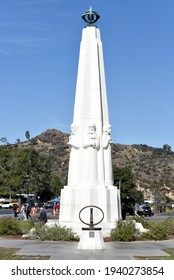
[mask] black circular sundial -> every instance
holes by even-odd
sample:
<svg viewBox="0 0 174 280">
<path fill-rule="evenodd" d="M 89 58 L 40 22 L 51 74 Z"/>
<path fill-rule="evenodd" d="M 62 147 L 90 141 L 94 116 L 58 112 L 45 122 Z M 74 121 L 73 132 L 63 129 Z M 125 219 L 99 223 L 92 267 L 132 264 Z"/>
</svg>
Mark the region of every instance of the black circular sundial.
<svg viewBox="0 0 174 280">
<path fill-rule="evenodd" d="M 79 218 L 81 222 L 89 226 L 89 227 L 82 228 L 82 230 L 101 230 L 101 228 L 95 227 L 97 225 L 103 221 L 104 217 L 104 213 L 102 209 L 100 207 L 92 205 L 88 205 L 90 206 L 83 207 L 80 211 L 79 214 Z M 83 216 L 84 212 L 86 212 L 84 218 Z M 88 218 L 86 218 L 87 215 Z M 96 215 L 97 217 L 97 218 L 95 217 Z"/>
<path fill-rule="evenodd" d="M 97 22 L 100 17 L 100 15 L 94 11 L 93 12 L 92 7 L 90 7 L 90 10 L 89 10 L 82 15 L 82 19 L 87 23 L 88 23 L 89 26 L 91 26 L 96 22 Z"/>
</svg>

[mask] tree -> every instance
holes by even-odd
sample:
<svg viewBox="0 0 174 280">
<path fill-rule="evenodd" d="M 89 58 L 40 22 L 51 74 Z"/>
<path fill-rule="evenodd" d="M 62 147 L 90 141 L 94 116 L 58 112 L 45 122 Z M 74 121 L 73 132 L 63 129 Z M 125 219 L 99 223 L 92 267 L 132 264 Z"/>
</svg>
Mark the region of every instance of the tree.
<svg viewBox="0 0 174 280">
<path fill-rule="evenodd" d="M 0 140 L 2 143 L 2 144 L 7 145 L 7 138 L 5 137 L 1 137 Z"/>
<path fill-rule="evenodd" d="M 31 148 L 20 151 L 18 162 L 18 169 L 16 169 L 17 173 L 16 175 L 19 174 L 21 183 L 21 188 L 23 188 L 24 189 L 26 193 L 35 193 L 42 190 L 46 188 L 49 188 L 51 179 L 51 163 L 49 158 L 38 154 L 38 152 Z"/>
<path fill-rule="evenodd" d="M 20 144 L 20 142 L 21 142 L 19 138 L 16 139 L 16 144 Z"/>
<path fill-rule="evenodd" d="M 0 192 L 2 196 L 7 196 L 9 189 L 13 197 L 17 193 L 33 193 L 35 194 L 45 189 L 50 189 L 51 175 L 51 161 L 49 157 L 43 156 L 38 154 L 35 150 L 30 148 L 24 149 L 16 149 L 12 146 L 0 146 Z"/>
<path fill-rule="evenodd" d="M 13 156 L 12 155 L 13 151 L 10 146 L 1 146 L 0 149 L 0 192 L 2 196 L 6 196 L 6 198 L 9 194 L 13 193 L 11 182 L 12 176 L 12 171 L 14 167 L 15 161 Z"/>
<path fill-rule="evenodd" d="M 133 202 L 131 203 L 139 202 L 143 200 L 143 194 L 142 192 L 137 190 L 133 173 L 130 166 L 128 166 L 121 168 L 115 167 L 113 171 L 114 179 L 114 185 L 121 186 L 121 198 L 123 202 Z"/>
<path fill-rule="evenodd" d="M 166 152 L 171 152 L 171 146 L 167 144 L 164 144 L 163 146 L 163 150 Z"/>
<path fill-rule="evenodd" d="M 52 190 L 53 191 L 55 196 L 58 197 L 60 196 L 61 190 L 63 188 L 63 184 L 59 176 L 55 174 L 55 175 L 52 176 L 51 186 Z"/>
<path fill-rule="evenodd" d="M 30 132 L 27 130 L 25 133 L 25 135 L 28 141 L 30 138 Z"/>
<path fill-rule="evenodd" d="M 153 195 L 154 199 L 154 213 L 159 213 L 161 209 L 162 206 L 166 204 L 167 200 L 166 193 L 167 193 L 167 189 L 165 185 L 165 184 L 162 183 L 164 182 L 154 180 L 152 183 L 151 187 L 150 189 Z"/>
</svg>

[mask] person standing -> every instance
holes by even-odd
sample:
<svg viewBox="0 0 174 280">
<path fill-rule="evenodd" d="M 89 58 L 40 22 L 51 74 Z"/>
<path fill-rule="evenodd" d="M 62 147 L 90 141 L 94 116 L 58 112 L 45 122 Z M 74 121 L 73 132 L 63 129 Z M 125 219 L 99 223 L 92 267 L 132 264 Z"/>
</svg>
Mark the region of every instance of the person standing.
<svg viewBox="0 0 174 280">
<path fill-rule="evenodd" d="M 30 220 L 32 218 L 30 214 L 31 210 L 31 207 L 28 203 L 26 206 L 26 213 L 27 221 L 30 216 Z"/>
<path fill-rule="evenodd" d="M 56 204 L 54 208 L 54 212 L 56 216 L 57 214 L 59 218 L 60 203 L 58 202 L 56 202 Z"/>
<path fill-rule="evenodd" d="M 14 215 L 14 219 L 18 219 L 19 209 L 19 207 L 15 204 L 13 207 Z"/>
<path fill-rule="evenodd" d="M 20 219 L 22 220 L 26 220 L 27 219 L 26 214 L 26 207 L 25 203 L 24 203 L 21 208 L 20 211 L 21 216 Z"/>
<path fill-rule="evenodd" d="M 122 220 L 126 220 L 126 205 L 123 203 L 122 202 L 121 208 Z"/>
<path fill-rule="evenodd" d="M 135 203 L 134 215 L 137 217 L 140 217 L 138 213 L 139 213 L 139 204 L 137 203 Z"/>
</svg>

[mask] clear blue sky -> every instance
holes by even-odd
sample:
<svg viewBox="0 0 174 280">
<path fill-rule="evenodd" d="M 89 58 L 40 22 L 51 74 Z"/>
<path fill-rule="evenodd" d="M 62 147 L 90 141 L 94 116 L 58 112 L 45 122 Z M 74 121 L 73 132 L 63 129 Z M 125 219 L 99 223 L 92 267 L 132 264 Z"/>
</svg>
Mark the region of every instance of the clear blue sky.
<svg viewBox="0 0 174 280">
<path fill-rule="evenodd" d="M 127 144 L 145 144 L 155 147 L 161 147 L 165 144 L 169 144 L 174 151 L 174 131 L 173 127 L 174 117 L 174 0 L 168 0 L 54 0 L 0 0 L 0 114 L 1 118 L 0 125 L 0 137 L 6 137 L 9 143 L 14 143 L 18 137 L 22 141 L 26 141 L 25 133 L 28 129 L 32 138 L 47 130 L 54 128 L 70 134 L 70 124 L 72 123 L 77 72 L 79 50 L 82 28 L 86 25 L 80 17 L 90 6 L 102 16 L 96 25 L 100 28 L 103 44 L 110 122 L 112 126 L 112 137 L 114 143 Z"/>
</svg>

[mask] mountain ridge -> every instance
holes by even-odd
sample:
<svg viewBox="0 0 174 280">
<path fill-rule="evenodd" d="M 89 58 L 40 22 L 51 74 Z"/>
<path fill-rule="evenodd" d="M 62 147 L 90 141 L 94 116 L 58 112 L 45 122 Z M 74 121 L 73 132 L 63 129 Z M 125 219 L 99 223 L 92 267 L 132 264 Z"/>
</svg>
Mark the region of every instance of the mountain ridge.
<svg viewBox="0 0 174 280">
<path fill-rule="evenodd" d="M 151 189 L 155 183 L 155 182 L 166 188 L 166 190 L 170 195 L 174 190 L 174 154 L 171 150 L 167 150 L 163 148 L 156 148 L 143 144 L 123 145 L 125 144 L 112 143 L 112 156 L 113 168 L 116 167 L 122 168 L 126 166 L 130 166 L 134 175 L 136 183 L 138 188 L 144 190 Z M 56 172 L 62 180 L 66 180 L 68 172 L 68 168 L 69 160 L 70 149 L 68 145 L 69 134 L 60 131 L 55 129 L 49 129 L 37 136 L 27 141 L 18 144 L 19 147 L 31 147 L 35 149 L 40 153 L 51 157 L 52 167 L 52 172 Z"/>
</svg>

